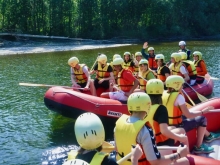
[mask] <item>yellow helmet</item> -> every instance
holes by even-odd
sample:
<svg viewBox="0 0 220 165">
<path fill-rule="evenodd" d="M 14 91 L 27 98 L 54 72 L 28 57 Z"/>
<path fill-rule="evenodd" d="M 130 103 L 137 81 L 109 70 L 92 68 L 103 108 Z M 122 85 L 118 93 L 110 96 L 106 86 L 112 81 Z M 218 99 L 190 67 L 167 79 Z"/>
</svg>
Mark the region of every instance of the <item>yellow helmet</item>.
<svg viewBox="0 0 220 165">
<path fill-rule="evenodd" d="M 72 67 L 75 67 L 76 65 L 77 63 L 78 65 L 79 61 L 77 57 L 72 57 L 68 60 L 68 64 Z"/>
<path fill-rule="evenodd" d="M 63 163 L 62 165 L 88 165 L 90 164 L 80 159 L 71 159 L 73 160 L 69 160 Z"/>
<path fill-rule="evenodd" d="M 116 58 L 120 58 L 122 57 L 118 54 L 114 54 L 116 55 L 113 55 L 113 60 Z"/>
<path fill-rule="evenodd" d="M 187 60 L 187 54 L 184 52 L 179 52 L 180 56 L 181 54 L 181 59 L 183 60 Z"/>
<path fill-rule="evenodd" d="M 153 50 L 154 52 L 154 48 L 153 47 L 149 47 L 148 50 L 149 51 Z"/>
<path fill-rule="evenodd" d="M 172 57 L 176 60 L 174 61 L 177 62 L 181 61 L 181 55 L 178 53 L 172 53 L 171 56 Z"/>
<path fill-rule="evenodd" d="M 112 63 L 112 65 L 122 65 L 124 62 L 125 61 L 121 58 L 115 58 Z"/>
<path fill-rule="evenodd" d="M 87 150 L 91 150 L 95 149 L 99 147 L 103 144 L 105 137 L 105 133 L 103 125 L 99 117 L 93 113 L 84 113 L 78 117 L 75 123 L 75 131 L 76 139 L 79 145 L 83 148 Z"/>
<path fill-rule="evenodd" d="M 158 79 L 151 79 L 147 82 L 146 89 L 147 94 L 152 94 L 154 95 L 159 94 L 163 94 L 164 89 L 164 85 L 162 81 Z"/>
<path fill-rule="evenodd" d="M 136 52 L 135 55 L 135 57 L 140 56 L 142 56 L 142 53 L 140 52 Z"/>
<path fill-rule="evenodd" d="M 184 80 L 181 76 L 177 75 L 170 75 L 172 76 L 168 76 L 165 82 L 167 88 L 172 88 L 176 90 L 179 90 L 182 86 L 185 81 Z"/>
<path fill-rule="evenodd" d="M 159 60 L 159 59 L 164 61 L 165 59 L 164 55 L 162 54 L 158 54 L 155 56 L 155 60 Z"/>
<path fill-rule="evenodd" d="M 202 53 L 198 51 L 194 51 L 196 52 L 193 52 L 193 56 L 198 56 L 200 61 L 202 58 Z"/>
<path fill-rule="evenodd" d="M 142 59 L 139 61 L 139 65 L 143 64 L 147 64 L 148 66 L 148 60 L 144 59 Z"/>
<path fill-rule="evenodd" d="M 143 111 L 147 112 L 148 113 L 150 109 L 151 105 L 151 100 L 147 93 L 141 92 L 134 92 L 136 93 L 132 93 L 128 98 L 127 104 L 128 110 L 129 112 L 134 111 L 138 112 Z"/>
<path fill-rule="evenodd" d="M 100 64 L 105 64 L 107 61 L 107 56 L 103 54 L 101 54 L 98 58 L 98 62 L 102 63 Z"/>
<path fill-rule="evenodd" d="M 130 52 L 126 52 L 125 51 L 124 56 L 127 55 L 131 56 L 131 53 Z"/>
</svg>

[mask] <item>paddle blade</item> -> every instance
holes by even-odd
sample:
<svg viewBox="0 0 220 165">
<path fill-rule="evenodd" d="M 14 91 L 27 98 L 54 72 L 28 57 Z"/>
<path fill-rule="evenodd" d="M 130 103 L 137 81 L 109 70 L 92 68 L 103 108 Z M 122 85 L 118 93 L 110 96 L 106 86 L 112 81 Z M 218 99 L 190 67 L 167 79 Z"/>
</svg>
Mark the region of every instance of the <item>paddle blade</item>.
<svg viewBox="0 0 220 165">
<path fill-rule="evenodd" d="M 200 101 L 203 102 L 207 101 L 208 99 L 202 95 L 197 92 L 197 95 Z"/>
<path fill-rule="evenodd" d="M 113 151 L 114 149 L 115 151 L 115 146 L 114 146 L 111 144 L 105 141 L 104 141 L 102 146 L 102 150 L 100 151 L 107 153 L 109 153 Z"/>
<path fill-rule="evenodd" d="M 210 79 L 215 80 L 219 80 L 219 78 L 214 77 L 210 77 Z"/>
<path fill-rule="evenodd" d="M 22 86 L 26 86 L 39 87 L 52 87 L 56 85 L 53 85 L 40 84 L 26 83 L 20 83 L 18 84 Z"/>
</svg>

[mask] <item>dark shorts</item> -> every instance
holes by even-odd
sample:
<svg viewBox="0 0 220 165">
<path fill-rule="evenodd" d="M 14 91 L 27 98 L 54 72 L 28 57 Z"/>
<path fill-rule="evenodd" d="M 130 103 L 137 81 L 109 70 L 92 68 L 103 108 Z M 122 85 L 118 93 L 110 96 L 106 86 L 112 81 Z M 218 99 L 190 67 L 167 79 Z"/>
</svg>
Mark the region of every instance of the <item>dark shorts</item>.
<svg viewBox="0 0 220 165">
<path fill-rule="evenodd" d="M 87 82 L 83 83 L 76 83 L 82 87 L 80 88 L 84 88 L 87 84 Z"/>
<path fill-rule="evenodd" d="M 97 79 L 94 80 L 94 85 L 96 89 L 100 88 L 109 89 L 109 80 L 103 81 L 100 85 L 98 82 L 100 81 Z"/>
<path fill-rule="evenodd" d="M 186 132 L 188 132 L 193 129 L 197 128 L 201 126 L 202 127 L 206 127 L 207 125 L 207 119 L 203 116 L 198 116 L 194 118 L 190 119 L 187 119 L 184 115 L 183 117 L 183 128 L 184 128 Z"/>
<path fill-rule="evenodd" d="M 173 139 L 167 139 L 166 141 L 157 143 L 157 146 L 164 146 L 165 145 L 170 146 L 174 146 L 175 142 L 175 140 Z"/>
</svg>

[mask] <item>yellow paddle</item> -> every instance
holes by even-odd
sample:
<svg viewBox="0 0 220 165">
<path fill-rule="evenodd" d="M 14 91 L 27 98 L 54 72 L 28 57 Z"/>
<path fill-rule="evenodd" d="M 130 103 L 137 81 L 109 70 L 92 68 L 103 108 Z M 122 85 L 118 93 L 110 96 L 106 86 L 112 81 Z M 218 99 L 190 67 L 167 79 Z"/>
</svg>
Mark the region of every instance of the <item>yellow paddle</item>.
<svg viewBox="0 0 220 165">
<path fill-rule="evenodd" d="M 182 91 L 187 97 L 192 104 L 194 107 L 195 105 L 194 101 L 190 98 L 190 97 L 185 91 L 183 88 Z"/>
<path fill-rule="evenodd" d="M 203 102 L 207 101 L 208 99 L 202 95 L 198 93 L 195 89 L 186 82 L 185 82 L 197 95 L 200 101 Z"/>
<path fill-rule="evenodd" d="M 91 71 L 92 71 L 98 59 L 101 54 L 99 53 L 98 52 L 98 56 L 92 66 L 90 70 Z"/>
<path fill-rule="evenodd" d="M 53 85 L 41 84 L 27 83 L 19 83 L 19 85 L 24 86 L 40 87 L 61 87 L 69 89 L 77 89 L 82 90 L 85 88 L 80 88 L 65 86 Z"/>
<path fill-rule="evenodd" d="M 114 150 L 115 150 L 115 146 L 111 144 L 108 142 L 104 141 L 104 142 L 102 146 L 103 150 L 102 148 L 102 152 L 109 151 L 105 153 L 109 153 L 110 150 L 110 152 Z M 156 148 L 159 150 L 177 150 L 178 147 L 173 147 L 165 146 L 161 146 Z"/>
</svg>

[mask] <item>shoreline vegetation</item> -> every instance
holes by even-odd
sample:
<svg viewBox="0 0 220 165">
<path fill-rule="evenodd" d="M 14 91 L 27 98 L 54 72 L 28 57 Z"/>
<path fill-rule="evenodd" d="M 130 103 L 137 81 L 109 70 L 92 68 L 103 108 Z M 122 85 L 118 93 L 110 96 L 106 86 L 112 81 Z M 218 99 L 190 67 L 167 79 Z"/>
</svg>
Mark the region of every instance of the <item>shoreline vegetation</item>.
<svg viewBox="0 0 220 165">
<path fill-rule="evenodd" d="M 23 54 L 40 53 L 51 52 L 68 51 L 86 49 L 94 49 L 112 47 L 126 46 L 146 42 L 143 40 L 135 38 L 131 38 L 124 36 L 115 37 L 110 39 L 104 40 L 85 39 L 81 38 L 72 38 L 60 36 L 53 36 L 35 35 L 27 34 L 7 33 L 0 33 L 0 55 L 6 55 Z M 183 40 L 220 40 L 220 34 L 213 36 L 203 36 L 195 38 L 194 37 L 190 38 L 175 37 L 169 38 L 156 38 L 146 39 L 146 41 L 154 42 L 167 41 L 167 42 Z"/>
</svg>

